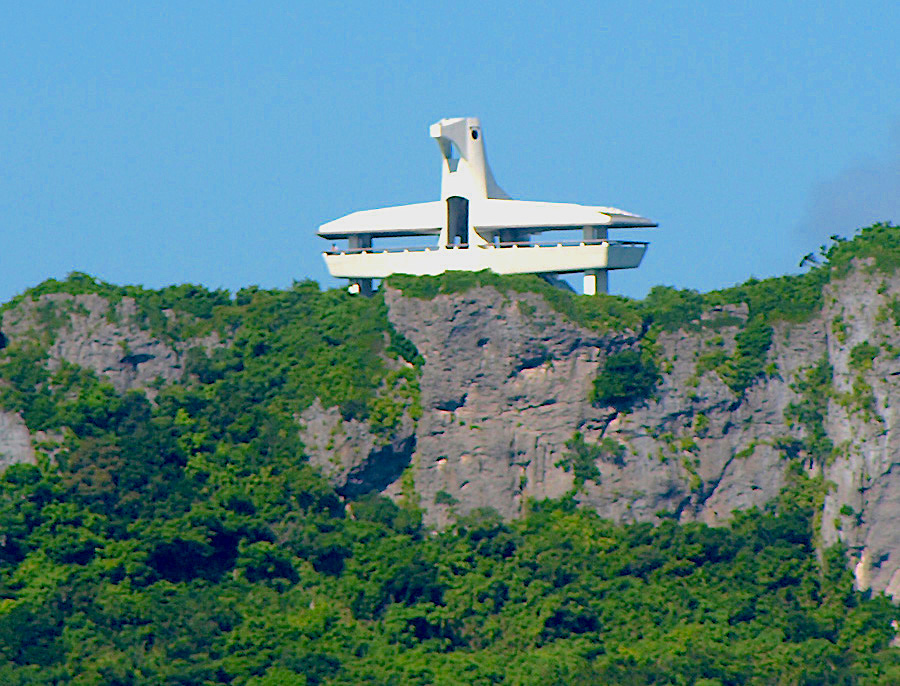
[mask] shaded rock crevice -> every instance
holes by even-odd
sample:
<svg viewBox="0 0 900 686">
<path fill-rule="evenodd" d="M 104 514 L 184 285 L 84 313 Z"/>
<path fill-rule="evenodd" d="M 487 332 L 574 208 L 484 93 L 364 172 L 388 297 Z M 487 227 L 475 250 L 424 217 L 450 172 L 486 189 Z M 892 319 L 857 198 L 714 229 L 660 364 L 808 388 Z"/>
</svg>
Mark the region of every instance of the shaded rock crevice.
<svg viewBox="0 0 900 686">
<path fill-rule="evenodd" d="M 412 434 L 396 440 L 369 453 L 365 460 L 351 468 L 347 473 L 342 484 L 338 485 L 336 489 L 341 496 L 352 499 L 375 491 L 380 492 L 385 490 L 400 478 L 405 469 L 410 466 L 416 443 L 416 436 Z"/>
</svg>

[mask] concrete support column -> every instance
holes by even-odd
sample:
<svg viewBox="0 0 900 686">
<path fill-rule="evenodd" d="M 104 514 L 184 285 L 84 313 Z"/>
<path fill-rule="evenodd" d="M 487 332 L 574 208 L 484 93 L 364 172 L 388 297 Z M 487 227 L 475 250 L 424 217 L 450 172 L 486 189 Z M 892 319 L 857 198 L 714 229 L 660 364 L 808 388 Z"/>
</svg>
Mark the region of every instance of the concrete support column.
<svg viewBox="0 0 900 686">
<path fill-rule="evenodd" d="M 585 272 L 583 279 L 583 293 L 586 295 L 595 295 L 599 293 L 608 293 L 608 270 L 604 269 L 593 269 Z M 606 227 L 586 226 L 583 229 L 583 239 L 586 243 L 600 240 L 604 240 L 608 238 L 608 233 Z"/>
<path fill-rule="evenodd" d="M 373 294 L 372 278 L 359 278 L 357 279 L 352 279 L 348 288 L 348 292 L 352 294 L 359 294 L 368 297 Z"/>
<path fill-rule="evenodd" d="M 586 295 L 595 295 L 599 293 L 608 293 L 608 272 L 605 268 L 586 271 L 583 280 L 583 293 Z"/>
<path fill-rule="evenodd" d="M 362 278 L 358 279 L 352 279 L 348 288 L 349 293 L 360 294 L 368 297 L 372 295 L 373 291 L 372 282 L 372 278 Z M 371 234 L 349 235 L 348 242 L 348 251 L 372 248 L 372 238 Z"/>
</svg>

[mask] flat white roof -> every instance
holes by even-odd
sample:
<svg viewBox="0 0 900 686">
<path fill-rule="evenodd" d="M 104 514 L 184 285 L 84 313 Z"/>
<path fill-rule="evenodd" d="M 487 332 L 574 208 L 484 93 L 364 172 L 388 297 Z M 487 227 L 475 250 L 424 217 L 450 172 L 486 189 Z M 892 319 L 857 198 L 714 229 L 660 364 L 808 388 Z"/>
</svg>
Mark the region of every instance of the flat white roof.
<svg viewBox="0 0 900 686">
<path fill-rule="evenodd" d="M 563 229 L 579 229 L 586 226 L 614 228 L 643 227 L 655 227 L 657 222 L 616 208 L 599 206 L 587 206 L 571 203 L 557 203 L 493 199 L 477 199 L 469 204 L 469 221 L 472 227 L 489 231 L 505 229 L 526 229 L 532 233 Z M 321 237 L 335 239 L 347 238 L 352 235 L 371 235 L 377 237 L 425 236 L 439 234 L 446 219 L 447 207 L 444 201 L 421 203 L 355 212 L 322 225 L 318 232 Z"/>
</svg>

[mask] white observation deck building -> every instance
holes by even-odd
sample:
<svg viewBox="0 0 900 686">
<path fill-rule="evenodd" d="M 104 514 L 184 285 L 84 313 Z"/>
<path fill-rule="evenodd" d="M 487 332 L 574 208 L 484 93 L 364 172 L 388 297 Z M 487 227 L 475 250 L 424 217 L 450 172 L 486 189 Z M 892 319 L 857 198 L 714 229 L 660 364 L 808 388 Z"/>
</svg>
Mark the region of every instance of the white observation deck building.
<svg viewBox="0 0 900 686">
<path fill-rule="evenodd" d="M 430 127 L 430 135 L 437 142 L 442 158 L 441 200 L 355 212 L 320 226 L 318 236 L 333 241 L 346 239 L 347 246 L 322 253 L 331 276 L 350 279 L 352 292 L 371 293 L 371 281 L 395 274 L 434 275 L 451 270 L 474 271 L 489 269 L 498 274 L 552 274 L 584 273 L 584 293 L 591 294 L 608 291 L 608 270 L 637 268 L 647 248 L 646 242 L 608 240 L 608 228 L 657 227 L 654 221 L 616 208 L 575 204 L 512 200 L 495 182 L 486 158 L 482 131 L 478 118 L 441 119 Z M 373 248 L 373 238 L 437 236 L 437 243 L 430 247 Z M 583 230 L 581 241 L 533 243 L 532 234 L 572 229 Z"/>
</svg>

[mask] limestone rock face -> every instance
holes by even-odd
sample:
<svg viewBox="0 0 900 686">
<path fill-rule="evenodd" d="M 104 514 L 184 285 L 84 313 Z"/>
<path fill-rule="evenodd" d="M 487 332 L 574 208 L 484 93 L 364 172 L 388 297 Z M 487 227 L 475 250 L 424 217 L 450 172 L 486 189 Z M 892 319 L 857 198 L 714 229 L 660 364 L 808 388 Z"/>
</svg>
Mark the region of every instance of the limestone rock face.
<svg viewBox="0 0 900 686">
<path fill-rule="evenodd" d="M 221 344 L 216 333 L 202 339 L 172 344 L 161 341 L 149 331 L 139 327 L 135 320 L 137 309 L 133 298 L 124 297 L 118 304 L 111 304 L 107 299 L 95 294 L 72 295 L 60 293 L 44 295 L 35 301 L 27 300 L 3 314 L 0 329 L 11 342 L 50 335 L 54 339 L 49 350 L 49 367 L 54 370 L 64 361 L 89 369 L 108 379 L 119 393 L 134 388 L 147 389 L 153 396 L 153 385 L 159 382 L 171 382 L 183 378 L 183 354 L 192 347 L 199 346 L 208 350 Z"/>
<path fill-rule="evenodd" d="M 826 326 L 828 356 L 834 370 L 834 396 L 830 402 L 826 428 L 836 447 L 836 457 L 824 470 L 825 477 L 834 487 L 825 500 L 821 528 L 825 545 L 840 540 L 847 546 L 856 563 L 857 582 L 860 587 L 886 591 L 900 601 L 900 411 L 900 330 L 890 312 L 890 305 L 900 295 L 900 277 L 887 278 L 864 268 L 855 270 L 845 280 L 828 288 L 822 317 Z M 869 370 L 853 362 L 853 351 L 861 343 L 879 348 Z"/>
<path fill-rule="evenodd" d="M 609 437 L 625 448 L 622 458 L 599 462 L 600 482 L 586 481 L 579 499 L 605 516 L 622 521 L 653 521 L 663 511 L 683 520 L 721 521 L 735 509 L 764 504 L 779 492 L 784 483 L 783 457 L 771 444 L 785 432 L 784 409 L 793 397 L 788 381 L 796 370 L 814 364 L 825 350 L 816 324 L 795 331 L 790 343 L 781 339 L 772 349 L 783 371 L 740 399 L 712 372 L 696 376 L 696 358 L 719 336 L 725 349 L 733 349 L 736 327 L 686 335 L 683 331 L 664 335 L 658 341 L 663 359 L 670 361 L 656 400 L 623 415 L 610 408 L 595 407 L 588 401 L 591 386 L 608 354 L 635 346 L 639 332 L 622 332 L 601 336 L 573 325 L 548 307 L 540 297 L 527 294 L 508 299 L 491 289 L 478 289 L 459 296 L 439 296 L 430 301 L 403 298 L 398 292 L 387 293 L 392 324 L 415 344 L 426 361 L 421 382 L 424 414 L 417 427 L 416 486 L 434 524 L 446 523 L 450 498 L 434 498 L 441 490 L 453 497 L 457 513 L 489 505 L 508 518 L 517 515 L 524 497 L 559 497 L 573 487 L 573 475 L 561 466 L 568 453 L 566 444 L 577 430 L 590 445 Z M 702 437 L 694 440 L 697 417 L 705 417 Z"/>
<path fill-rule="evenodd" d="M 414 343 L 426 361 L 421 378 L 423 414 L 415 429 L 414 480 L 429 522 L 438 527 L 448 523 L 450 515 L 489 505 L 508 518 L 519 514 L 524 497 L 559 497 L 573 487 L 573 475 L 561 466 L 567 452 L 566 443 L 577 430 L 589 444 L 608 437 L 626 448 L 622 458 L 598 461 L 599 481 L 586 481 L 578 496 L 582 503 L 618 521 L 659 521 L 660 516 L 713 524 L 726 520 L 734 510 L 763 505 L 778 495 L 785 482 L 788 459 L 783 443 L 804 437 L 804 428 L 785 419 L 788 405 L 802 401 L 794 384 L 824 358 L 834 367 L 834 381 L 824 426 L 836 447 L 834 457 L 825 462 L 802 461 L 809 474 L 822 474 L 831 485 L 823 507 L 819 535 L 824 546 L 841 540 L 848 547 L 860 587 L 900 594 L 900 366 L 900 329 L 885 313 L 900 293 L 900 279 L 874 272 L 863 264 L 826 288 L 824 310 L 807 323 L 775 323 L 766 373 L 739 397 L 712 371 L 698 373 L 697 359 L 714 349 L 733 352 L 737 325 L 703 327 L 662 334 L 656 343 L 666 366 L 655 398 L 625 414 L 590 405 L 590 387 L 608 354 L 635 346 L 641 332 L 621 331 L 601 336 L 570 323 L 538 297 L 528 294 L 502 295 L 489 287 L 423 301 L 406 297 L 394 290 L 386 294 L 392 324 Z M 851 351 L 862 342 L 881 347 L 870 369 L 854 369 Z M 732 307 L 727 311 L 705 313 L 703 319 L 746 318 L 746 308 Z"/>
<path fill-rule="evenodd" d="M 19 415 L 8 412 L 0 411 L 0 471 L 4 470 L 11 465 L 21 463 L 35 463 L 35 453 L 32 444 L 32 439 L 27 427 Z"/>
<path fill-rule="evenodd" d="M 434 525 L 445 524 L 452 507 L 447 497 L 435 499 L 441 491 L 459 501 L 456 511 L 463 512 L 479 507 L 492 507 L 508 518 L 518 514 L 524 496 L 546 497 L 560 495 L 572 487 L 572 476 L 554 464 L 563 458 L 564 444 L 572 435 L 575 426 L 604 426 L 609 413 L 591 406 L 586 400 L 599 361 L 610 347 L 628 345 L 628 336 L 614 342 L 569 325 L 538 296 L 524 295 L 509 300 L 492 289 L 476 289 L 455 297 L 440 296 L 430 301 L 404 298 L 392 290 L 386 294 L 392 324 L 415 345 L 425 360 L 421 381 L 423 415 L 416 428 L 415 481 L 421 501 Z"/>
<path fill-rule="evenodd" d="M 385 443 L 373 434 L 366 423 L 355 420 L 344 421 L 337 407 L 323 408 L 319 398 L 297 418 L 300 424 L 300 434 L 311 463 L 322 469 L 331 479 L 338 493 L 346 497 L 352 497 L 375 491 L 386 491 L 397 482 L 402 473 L 410 463 L 416 439 L 411 422 L 407 419 L 396 433 L 396 437 Z"/>
</svg>

